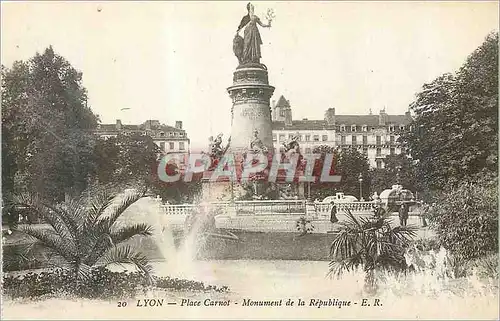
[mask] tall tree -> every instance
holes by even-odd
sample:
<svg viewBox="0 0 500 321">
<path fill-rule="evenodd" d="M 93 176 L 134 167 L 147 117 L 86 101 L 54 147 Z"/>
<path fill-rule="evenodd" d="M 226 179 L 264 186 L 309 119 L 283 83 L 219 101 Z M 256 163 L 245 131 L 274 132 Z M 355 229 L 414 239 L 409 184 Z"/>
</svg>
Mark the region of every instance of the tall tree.
<svg viewBox="0 0 500 321">
<path fill-rule="evenodd" d="M 17 61 L 11 69 L 2 67 L 2 106 L 3 140 L 2 157 L 10 166 L 5 169 L 6 175 L 2 183 L 11 193 L 14 188 L 14 177 L 23 177 L 18 187 L 54 200 L 61 200 L 66 193 L 76 195 L 86 187 L 89 175 L 93 173 L 93 165 L 88 160 L 92 157 L 93 137 L 90 131 L 97 125 L 97 118 L 87 106 L 86 90 L 82 85 L 82 73 L 74 69 L 69 62 L 49 47 L 41 54 L 37 54 L 27 62 Z"/>
<path fill-rule="evenodd" d="M 320 177 L 325 161 L 327 154 L 333 155 L 333 160 L 332 167 L 330 171 L 330 175 L 337 175 L 341 176 L 341 181 L 337 183 L 331 183 L 319 181 L 311 184 L 311 192 L 312 198 L 317 198 L 321 199 L 333 195 L 337 192 L 342 192 L 348 195 L 352 195 L 359 198 L 360 194 L 360 190 L 359 173 L 363 177 L 362 186 L 363 198 L 367 199 L 369 195 L 370 180 L 369 171 L 369 165 L 367 157 L 355 149 L 349 148 L 339 150 L 332 146 L 322 145 L 315 148 L 313 152 L 321 155 L 321 157 L 316 163 L 314 171 L 315 176 Z"/>
<path fill-rule="evenodd" d="M 120 133 L 117 137 L 113 137 L 106 139 L 97 139 L 94 151 L 94 158 L 96 166 L 96 176 L 101 184 L 106 184 L 110 183 L 127 185 L 128 184 L 138 183 L 144 186 L 148 186 L 152 182 L 152 178 L 155 174 L 159 149 L 151 137 L 140 133 Z"/>
<path fill-rule="evenodd" d="M 415 114 L 414 120 L 411 125 L 411 130 L 401 136 L 402 141 L 409 149 L 413 158 L 418 161 L 417 174 L 430 190 L 440 190 L 448 184 L 454 185 L 463 180 L 471 179 L 479 175 L 496 176 L 498 152 L 498 33 L 489 34 L 484 43 L 468 57 L 465 63 L 455 75 L 449 74 L 442 75 L 431 83 L 425 85 L 411 106 Z"/>
<path fill-rule="evenodd" d="M 371 169 L 370 173 L 371 181 L 370 188 L 372 193 L 376 191 L 379 195 L 384 190 L 389 188 L 393 185 L 400 184 L 406 189 L 408 189 L 414 192 L 420 190 L 419 182 L 417 179 L 414 161 L 405 153 L 402 153 L 397 155 L 387 155 L 384 161 L 385 167 L 380 169 L 378 168 Z"/>
</svg>

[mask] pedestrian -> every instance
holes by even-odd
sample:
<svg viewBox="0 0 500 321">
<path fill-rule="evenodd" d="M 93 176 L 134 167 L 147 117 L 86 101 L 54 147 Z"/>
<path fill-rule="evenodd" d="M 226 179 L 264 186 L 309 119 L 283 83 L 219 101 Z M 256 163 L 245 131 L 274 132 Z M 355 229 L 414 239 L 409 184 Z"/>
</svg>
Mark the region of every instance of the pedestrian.
<svg viewBox="0 0 500 321">
<path fill-rule="evenodd" d="M 422 227 L 427 227 L 426 217 L 428 212 L 429 212 L 429 205 L 427 203 L 423 203 L 421 207 L 421 211 Z"/>
<path fill-rule="evenodd" d="M 337 223 L 339 221 L 337 217 L 336 216 L 337 212 L 337 208 L 334 202 L 332 201 L 330 204 L 332 205 L 331 209 L 331 213 L 330 218 L 331 223 Z"/>
<path fill-rule="evenodd" d="M 404 203 L 400 206 L 399 210 L 399 214 L 400 224 L 401 226 L 405 226 L 407 225 L 408 215 L 408 211 L 407 207 Z"/>
</svg>

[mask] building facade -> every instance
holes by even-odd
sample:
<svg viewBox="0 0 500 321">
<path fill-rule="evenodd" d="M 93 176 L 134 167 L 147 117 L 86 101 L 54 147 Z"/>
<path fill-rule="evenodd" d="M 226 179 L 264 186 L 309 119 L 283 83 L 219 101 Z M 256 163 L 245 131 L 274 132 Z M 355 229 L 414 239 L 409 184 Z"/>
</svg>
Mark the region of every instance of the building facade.
<svg viewBox="0 0 500 321">
<path fill-rule="evenodd" d="M 378 115 L 337 115 L 334 108 L 329 108 L 325 113 L 324 120 L 293 120 L 290 102 L 282 96 L 272 107 L 273 125 L 273 139 L 278 152 L 290 138 L 298 134 L 300 143 L 301 153 L 312 153 L 316 146 L 326 145 L 338 148 L 355 148 L 366 155 L 372 168 L 384 168 L 384 160 L 386 156 L 399 154 L 403 151 L 398 141 L 401 132 L 407 129 L 411 121 L 411 116 L 408 111 L 403 115 L 389 115 L 382 109 Z"/>
<path fill-rule="evenodd" d="M 96 130 L 96 134 L 104 138 L 115 137 L 120 133 L 138 133 L 150 136 L 163 154 L 172 153 L 188 153 L 190 148 L 190 140 L 187 135 L 186 131 L 182 127 L 182 121 L 176 121 L 175 127 L 163 124 L 162 124 L 157 120 L 150 120 L 138 125 L 128 125 L 122 124 L 121 120 L 117 120 L 115 124 L 99 124 Z"/>
</svg>

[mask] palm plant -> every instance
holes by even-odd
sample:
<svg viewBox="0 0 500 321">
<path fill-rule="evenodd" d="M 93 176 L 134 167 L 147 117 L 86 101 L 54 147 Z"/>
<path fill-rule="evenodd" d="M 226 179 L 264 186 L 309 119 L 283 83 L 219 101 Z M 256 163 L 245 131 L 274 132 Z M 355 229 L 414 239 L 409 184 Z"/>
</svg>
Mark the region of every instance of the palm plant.
<svg viewBox="0 0 500 321">
<path fill-rule="evenodd" d="M 31 250 L 42 248 L 57 262 L 59 267 L 72 271 L 79 280 L 89 279 L 92 266 L 107 266 L 111 264 L 134 264 L 151 281 L 150 273 L 152 269 L 146 256 L 142 254 L 125 242 L 136 236 L 149 236 L 153 233 L 151 226 L 144 224 L 138 224 L 117 226 L 116 222 L 128 207 L 144 196 L 145 191 L 136 191 L 122 195 L 112 192 L 108 189 L 100 191 L 96 194 L 68 200 L 60 204 L 53 205 L 33 195 L 19 195 L 13 200 L 16 204 L 28 207 L 37 212 L 49 225 L 49 229 L 43 229 L 30 225 L 18 226 L 19 231 L 35 239 Z"/>
<path fill-rule="evenodd" d="M 340 230 L 332 242 L 330 249 L 330 254 L 332 259 L 329 265 L 329 274 L 339 276 L 344 272 L 349 272 L 362 267 L 365 274 L 365 289 L 369 292 L 375 291 L 377 287 L 376 280 L 376 270 L 387 270 L 392 271 L 401 269 L 405 267 L 405 262 L 403 254 L 405 248 L 416 234 L 417 227 L 413 226 L 404 226 L 390 227 L 391 220 L 387 214 L 380 217 L 373 215 L 369 217 L 361 217 L 357 218 L 347 209 L 345 209 L 347 219 L 337 223 Z"/>
</svg>

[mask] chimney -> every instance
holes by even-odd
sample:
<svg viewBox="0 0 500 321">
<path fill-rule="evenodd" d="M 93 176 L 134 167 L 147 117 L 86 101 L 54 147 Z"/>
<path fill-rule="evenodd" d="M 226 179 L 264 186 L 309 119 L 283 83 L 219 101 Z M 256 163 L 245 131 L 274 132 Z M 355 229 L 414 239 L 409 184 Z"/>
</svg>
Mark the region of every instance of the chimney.
<svg viewBox="0 0 500 321">
<path fill-rule="evenodd" d="M 175 128 L 182 130 L 182 121 L 176 121 L 175 126 Z"/>
<path fill-rule="evenodd" d="M 385 111 L 385 107 L 384 109 L 380 110 L 379 117 L 379 125 L 381 126 L 385 126 L 387 122 L 388 116 Z"/>
<path fill-rule="evenodd" d="M 116 128 L 117 130 L 121 130 L 122 128 L 122 124 L 121 120 L 117 119 L 116 122 Z"/>
<path fill-rule="evenodd" d="M 327 125 L 331 126 L 335 125 L 335 108 L 329 108 L 325 113 L 325 120 L 327 123 Z"/>
<path fill-rule="evenodd" d="M 288 109 L 285 109 L 285 121 L 284 119 L 285 126 L 292 126 L 292 113 L 290 108 L 286 108 Z"/>
</svg>

